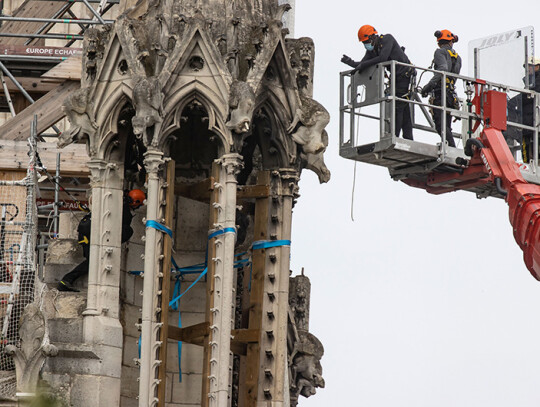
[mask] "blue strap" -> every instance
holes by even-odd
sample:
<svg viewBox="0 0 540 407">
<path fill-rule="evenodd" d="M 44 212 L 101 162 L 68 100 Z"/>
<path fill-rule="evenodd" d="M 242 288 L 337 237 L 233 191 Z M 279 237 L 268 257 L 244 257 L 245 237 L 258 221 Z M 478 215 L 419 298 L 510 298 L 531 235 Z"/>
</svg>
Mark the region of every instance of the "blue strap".
<svg viewBox="0 0 540 407">
<path fill-rule="evenodd" d="M 184 295 L 198 282 L 199 282 L 202 277 L 207 274 L 208 268 L 205 268 L 201 274 L 200 272 L 200 274 L 182 294 L 178 293 L 175 297 L 173 293 L 174 299 L 169 302 L 169 306 L 173 306 L 173 304 L 180 300 L 180 298 Z"/>
<path fill-rule="evenodd" d="M 156 229 L 167 234 L 172 238 L 173 236 L 172 230 L 158 222 L 153 220 L 147 220 L 145 226 L 147 227 Z"/>
<path fill-rule="evenodd" d="M 229 228 L 220 229 L 212 233 L 208 236 L 208 240 L 212 240 L 211 239 L 220 235 L 228 233 L 232 233 L 236 234 L 236 229 L 231 227 L 227 227 Z"/>
<path fill-rule="evenodd" d="M 253 250 L 257 250 L 271 248 L 275 247 L 290 246 L 291 244 L 291 240 L 263 240 L 261 241 L 255 241 L 252 245 L 251 249 Z M 250 270 L 250 278 L 248 286 L 248 290 L 251 292 L 252 271 L 252 267 Z"/>
<path fill-rule="evenodd" d="M 257 241 L 252 244 L 252 250 L 266 249 L 269 248 L 285 246 L 290 246 L 292 241 L 288 240 L 276 240 L 274 241 L 264 240 L 262 241 Z"/>
</svg>

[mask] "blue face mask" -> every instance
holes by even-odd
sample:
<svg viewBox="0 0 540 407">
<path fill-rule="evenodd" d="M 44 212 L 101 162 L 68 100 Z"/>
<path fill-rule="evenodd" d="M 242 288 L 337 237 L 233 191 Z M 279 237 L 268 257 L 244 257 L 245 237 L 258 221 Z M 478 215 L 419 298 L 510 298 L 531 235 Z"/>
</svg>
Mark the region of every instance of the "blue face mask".
<svg viewBox="0 0 540 407">
<path fill-rule="evenodd" d="M 373 44 L 372 44 L 368 42 L 364 43 L 363 43 L 366 50 L 369 51 L 373 51 L 374 47 Z"/>
</svg>

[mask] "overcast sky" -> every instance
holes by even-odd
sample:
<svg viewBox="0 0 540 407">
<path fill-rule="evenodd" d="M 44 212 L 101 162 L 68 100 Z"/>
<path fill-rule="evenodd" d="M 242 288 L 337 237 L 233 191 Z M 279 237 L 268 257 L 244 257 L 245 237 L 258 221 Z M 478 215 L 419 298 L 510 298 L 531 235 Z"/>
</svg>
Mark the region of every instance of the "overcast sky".
<svg viewBox="0 0 540 407">
<path fill-rule="evenodd" d="M 312 283 L 311 330 L 326 346 L 322 362 L 327 386 L 310 399 L 302 399 L 299 406 L 426 407 L 538 407 L 540 402 L 540 284 L 530 274 L 524 264 L 521 251 L 513 239 L 506 202 L 492 198 L 479 200 L 472 193 L 460 192 L 436 196 L 391 180 L 386 169 L 358 163 L 353 222 L 350 217 L 354 162 L 338 157 L 339 72 L 347 67 L 339 62 L 343 52 L 358 60 L 364 55 L 364 48 L 357 40 L 357 29 L 364 24 L 371 24 L 381 33 L 393 33 L 415 65 L 430 66 L 435 46 L 434 30 L 449 29 L 461 38 L 455 47 L 464 60 L 462 73 L 468 75 L 468 41 L 533 24 L 540 19 L 540 2 L 534 1 L 399 1 L 362 2 L 349 0 L 296 0 L 296 37 L 307 36 L 314 38 L 316 49 L 315 98 L 329 110 L 332 120 L 327 128 L 331 140 L 325 160 L 333 175 L 329 184 L 319 185 L 315 174 L 304 170 L 300 187 L 301 197 L 293 212 L 292 269 L 298 273 L 303 266 Z"/>
</svg>

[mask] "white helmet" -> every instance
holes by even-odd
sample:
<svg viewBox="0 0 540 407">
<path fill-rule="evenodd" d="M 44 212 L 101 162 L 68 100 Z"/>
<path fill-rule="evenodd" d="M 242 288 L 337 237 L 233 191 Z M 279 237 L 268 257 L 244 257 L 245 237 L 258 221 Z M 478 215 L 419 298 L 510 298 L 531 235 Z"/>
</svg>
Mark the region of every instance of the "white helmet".
<svg viewBox="0 0 540 407">
<path fill-rule="evenodd" d="M 540 58 L 537 58 L 533 56 L 531 56 L 530 58 L 529 56 L 528 63 L 531 65 L 540 65 Z"/>
</svg>

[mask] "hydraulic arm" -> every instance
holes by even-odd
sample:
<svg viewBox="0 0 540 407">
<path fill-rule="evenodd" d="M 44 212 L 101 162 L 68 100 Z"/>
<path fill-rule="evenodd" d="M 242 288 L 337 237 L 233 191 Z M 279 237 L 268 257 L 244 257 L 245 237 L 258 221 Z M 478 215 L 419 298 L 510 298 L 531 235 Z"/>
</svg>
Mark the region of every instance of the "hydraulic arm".
<svg viewBox="0 0 540 407">
<path fill-rule="evenodd" d="M 491 90 L 484 91 L 483 86 L 477 86 L 476 93 L 473 103 L 483 119 L 484 128 L 479 138 L 469 139 L 465 147 L 465 154 L 471 157 L 468 161 L 464 159 L 462 171 L 455 173 L 440 173 L 434 172 L 429 175 L 425 184 L 414 183 L 404 180 L 410 185 L 423 188 L 432 193 L 442 193 L 489 184 L 493 184 L 509 205 L 509 216 L 515 239 L 523 251 L 525 263 L 530 272 L 536 279 L 540 281 L 540 185 L 532 184 L 525 181 L 516 162 L 509 149 L 502 132 L 506 127 L 506 97 L 504 93 Z M 443 189 L 437 185 L 446 185 Z M 450 182 L 453 187 L 448 187 Z M 476 127 L 481 123 L 477 122 Z"/>
</svg>

